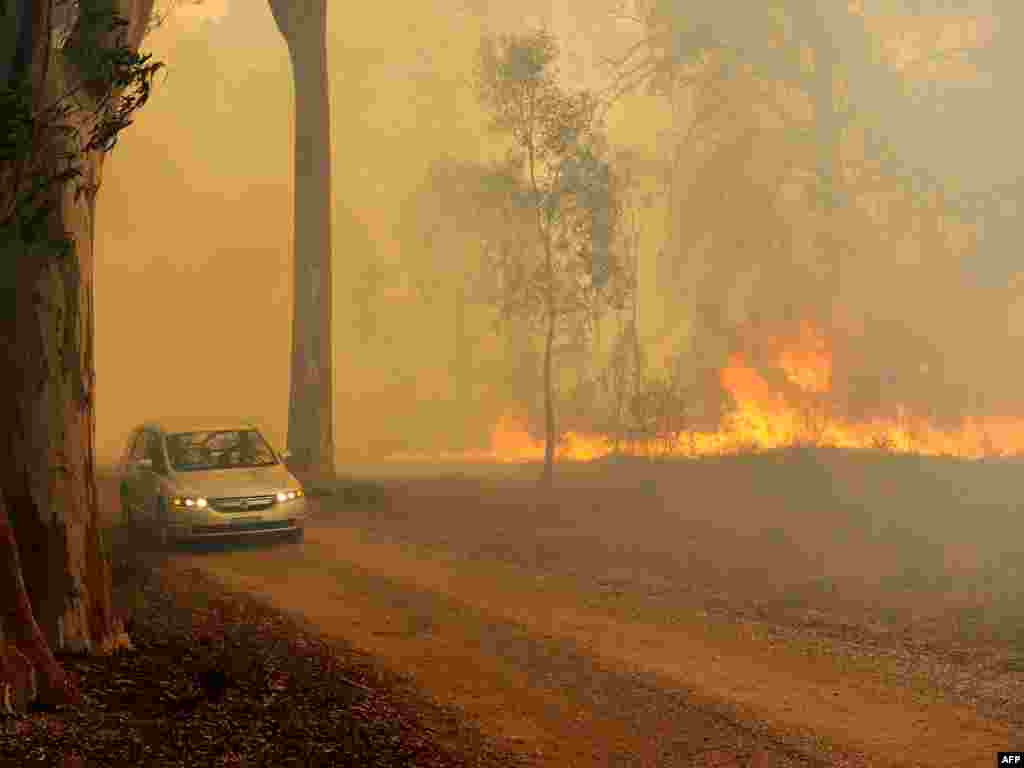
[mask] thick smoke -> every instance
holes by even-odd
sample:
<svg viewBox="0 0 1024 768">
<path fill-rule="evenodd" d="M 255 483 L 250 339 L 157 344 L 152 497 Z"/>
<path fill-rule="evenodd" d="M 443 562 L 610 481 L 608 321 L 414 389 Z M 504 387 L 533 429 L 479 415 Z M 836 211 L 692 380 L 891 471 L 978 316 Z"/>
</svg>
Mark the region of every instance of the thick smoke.
<svg viewBox="0 0 1024 768">
<path fill-rule="evenodd" d="M 285 440 L 290 354 L 293 96 L 288 52 L 265 2 L 167 0 L 164 19 L 143 46 L 168 68 L 157 80 L 152 98 L 107 162 L 97 221 L 97 447 L 102 461 L 115 458 L 129 429 L 145 419 L 256 419 L 280 446 Z M 471 86 L 473 56 L 483 31 L 520 27 L 531 3 L 504 8 L 496 20 L 464 0 L 424 4 L 329 4 L 328 41 L 333 150 L 336 383 L 336 442 L 340 459 L 446 437 L 449 430 L 451 312 L 447 306 L 423 307 L 403 276 L 401 247 L 396 233 L 402 201 L 420 184 L 434 159 L 447 154 L 478 161 L 488 143 Z M 504 380 L 508 369 L 494 365 L 493 379 Z"/>
<path fill-rule="evenodd" d="M 1011 281 L 1015 272 L 1024 159 L 1014 145 L 1023 121 L 1012 83 L 1024 60 L 1011 43 L 1018 11 L 1013 8 L 960 8 L 957 15 L 933 19 L 871 17 L 860 26 L 880 49 L 872 59 L 841 3 L 818 4 L 834 42 L 855 110 L 865 115 L 843 142 L 850 161 L 835 210 L 815 213 L 815 200 L 797 188 L 793 197 L 783 181 L 787 167 L 806 165 L 799 142 L 787 141 L 782 124 L 741 104 L 709 135 L 677 154 L 669 212 L 669 240 L 658 267 L 664 325 L 654 334 L 671 341 L 708 385 L 705 395 L 714 405 L 715 372 L 737 352 L 786 393 L 786 380 L 771 353 L 770 338 L 797 334 L 800 321 L 811 321 L 826 332 L 833 355 L 832 405 L 854 419 L 893 415 L 899 407 L 944 426 L 970 415 L 1008 416 L 1020 411 L 1019 383 L 1024 372 L 1020 301 Z M 923 48 L 933 44 L 976 73 L 969 77 L 912 75 L 895 54 L 885 59 L 883 42 L 895 39 Z M 676 4 L 687 16 L 676 20 L 681 28 L 701 22 L 730 43 L 755 46 L 754 28 L 737 27 L 726 4 Z M 752 79 L 737 71 L 723 89 L 752 105 Z"/>
<path fill-rule="evenodd" d="M 915 169 L 921 187 L 908 197 L 864 177 L 865 199 L 844 201 L 829 221 L 813 217 L 798 185 L 781 188 L 776 179 L 785 165 L 807 165 L 800 143 L 784 139 L 770 118 L 748 121 L 750 98 L 724 137 L 739 152 L 675 151 L 688 126 L 688 103 L 643 93 L 629 96 L 607 115 L 611 141 L 646 151 L 663 176 L 644 180 L 655 202 L 645 213 L 640 272 L 640 324 L 654 363 L 674 357 L 706 395 L 709 424 L 722 404 L 717 372 L 737 350 L 784 388 L 763 338 L 794 332 L 805 319 L 826 330 L 834 354 L 833 399 L 855 416 L 906 404 L 938 420 L 1013 410 L 1024 357 L 1024 292 L 1013 287 L 1022 156 L 1014 142 L 1020 127 L 1019 102 L 1009 81 L 1022 67 L 1012 43 L 1018 4 L 986 10 L 978 0 L 955 12 L 979 17 L 972 29 L 990 78 L 970 85 L 938 81 L 904 99 L 899 73 L 881 74 L 831 16 L 825 17 L 849 74 L 850 94 L 876 131 L 857 152 L 881 161 L 876 176 L 890 180 Z M 169 70 L 107 164 L 97 223 L 98 448 L 102 458 L 113 458 L 127 429 L 145 418 L 205 413 L 259 417 L 274 440 L 284 442 L 290 340 L 292 100 L 288 54 L 265 3 L 181 2 L 146 45 Z M 473 56 L 482 34 L 547 23 L 569 49 L 562 69 L 573 86 L 602 87 L 600 59 L 620 53 L 639 37 L 638 25 L 609 15 L 617 0 L 538 0 L 514 4 L 480 0 L 454 0 L 429 4 L 330 6 L 329 45 L 335 198 L 336 443 L 341 455 L 414 437 L 421 447 L 451 432 L 453 317 L 440 303 L 425 307 L 404 273 L 398 214 L 438 156 L 476 162 L 493 154 L 471 86 Z M 758 43 L 754 10 L 767 3 L 665 1 L 683 20 L 719 24 L 740 16 L 751 22 L 734 33 Z M 479 396 L 502 391 L 515 364 L 484 332 L 482 320 L 473 365 L 489 378 Z M 930 198 L 929 179 L 941 179 L 948 199 L 941 229 L 915 209 Z M 838 13 L 847 3 L 821 2 L 822 13 Z M 900 225 L 881 226 L 883 212 Z"/>
</svg>

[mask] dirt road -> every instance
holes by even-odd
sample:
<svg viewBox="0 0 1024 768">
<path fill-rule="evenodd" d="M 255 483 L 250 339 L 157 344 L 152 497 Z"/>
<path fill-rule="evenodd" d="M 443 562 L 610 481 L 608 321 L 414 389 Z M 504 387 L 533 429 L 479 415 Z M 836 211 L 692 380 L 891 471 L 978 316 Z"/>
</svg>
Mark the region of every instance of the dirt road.
<svg viewBox="0 0 1024 768">
<path fill-rule="evenodd" d="M 890 665 L 874 656 L 854 661 L 819 639 L 811 641 L 772 631 L 770 625 L 714 617 L 684 597 L 684 575 L 653 568 L 650 554 L 624 534 L 615 546 L 597 526 L 588 532 L 577 518 L 548 516 L 546 529 L 526 510 L 488 510 L 496 516 L 482 524 L 483 510 L 421 495 L 414 489 L 398 496 L 385 511 L 338 506 L 309 528 L 304 545 L 252 546 L 174 555 L 170 567 L 201 568 L 229 586 L 259 592 L 281 606 L 299 611 L 326 631 L 371 654 L 436 699 L 457 706 L 497 741 L 530 755 L 543 766 L 724 765 L 747 766 L 987 766 L 998 750 L 1014 748 L 1012 725 L 908 679 L 897 680 Z M 487 547 L 469 531 L 486 528 L 493 535 Z M 628 533 L 629 514 L 619 524 Z"/>
</svg>

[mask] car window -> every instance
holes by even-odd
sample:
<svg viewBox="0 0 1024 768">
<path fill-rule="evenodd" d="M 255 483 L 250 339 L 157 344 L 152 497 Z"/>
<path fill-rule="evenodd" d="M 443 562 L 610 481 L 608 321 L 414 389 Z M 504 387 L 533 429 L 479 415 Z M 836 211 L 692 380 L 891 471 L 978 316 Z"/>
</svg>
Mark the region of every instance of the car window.
<svg viewBox="0 0 1024 768">
<path fill-rule="evenodd" d="M 135 434 L 133 438 L 131 449 L 129 453 L 129 459 L 132 461 L 136 461 L 143 458 L 145 454 L 145 447 L 146 443 L 145 436 L 146 434 L 143 430 Z"/>
<path fill-rule="evenodd" d="M 177 433 L 167 436 L 167 448 L 172 468 L 177 472 L 269 466 L 278 463 L 272 450 L 257 430 L 220 430 L 222 431 Z"/>
<path fill-rule="evenodd" d="M 146 438 L 146 457 L 152 461 L 152 467 L 153 471 L 163 474 L 167 473 L 167 466 L 161 444 L 162 442 L 161 436 L 153 432 L 148 432 Z"/>
</svg>

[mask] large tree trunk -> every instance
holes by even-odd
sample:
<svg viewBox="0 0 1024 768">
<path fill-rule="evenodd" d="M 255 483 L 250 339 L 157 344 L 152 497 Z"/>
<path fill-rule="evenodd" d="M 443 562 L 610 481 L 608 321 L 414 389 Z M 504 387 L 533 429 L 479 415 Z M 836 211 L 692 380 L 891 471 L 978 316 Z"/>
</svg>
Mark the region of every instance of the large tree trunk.
<svg viewBox="0 0 1024 768">
<path fill-rule="evenodd" d="M 295 86 L 294 282 L 291 375 L 287 442 L 294 470 L 311 485 L 328 485 L 334 474 L 332 308 L 331 239 L 331 158 L 328 85 L 326 63 L 326 0 L 269 0 L 277 24 L 289 48 Z"/>
<path fill-rule="evenodd" d="M 96 192 L 99 188 L 103 153 L 91 152 L 78 156 L 79 176 L 51 188 L 47 235 L 55 242 L 69 236 L 72 246 L 65 251 L 46 242 L 26 243 L 15 230 L 7 230 L 0 245 L 0 374 L 7 385 L 0 403 L 0 552 L 0 672 L 26 660 L 41 675 L 40 696 L 73 701 L 76 695 L 51 651 L 96 652 L 112 647 L 119 631 L 111 611 L 109 555 L 101 532 L 95 477 L 93 247 Z M 28 2 L 31 43 L 12 76 L 31 83 L 33 105 L 51 104 L 79 81 L 68 59 L 52 47 L 49 38 L 50 3 Z M 77 149 L 76 139 L 61 131 L 47 130 L 24 168 L 20 179 L 57 170 L 60 155 Z M 129 24 L 124 42 L 134 49 L 140 44 L 152 9 L 152 0 L 120 0 L 113 7 Z M 17 173 L 5 167 L 3 195 L 17 189 Z M 66 120 L 86 133 L 89 126 L 75 124 L 81 116 L 74 113 Z M 88 99 L 88 88 L 78 98 Z"/>
</svg>

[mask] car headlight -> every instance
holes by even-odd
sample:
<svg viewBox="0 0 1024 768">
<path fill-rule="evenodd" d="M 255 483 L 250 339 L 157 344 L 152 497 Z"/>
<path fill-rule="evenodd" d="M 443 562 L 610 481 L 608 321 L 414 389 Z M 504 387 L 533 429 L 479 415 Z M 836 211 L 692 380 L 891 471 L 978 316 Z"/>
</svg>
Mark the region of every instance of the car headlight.
<svg viewBox="0 0 1024 768">
<path fill-rule="evenodd" d="M 304 494 L 302 489 L 293 489 L 291 490 L 281 491 L 276 494 L 276 498 L 278 502 L 284 502 L 296 499 L 302 497 Z"/>
<path fill-rule="evenodd" d="M 202 509 L 207 507 L 208 503 L 207 499 L 203 497 L 185 496 L 177 496 L 172 498 L 172 504 L 174 507 L 185 508 L 195 508 Z"/>
</svg>

